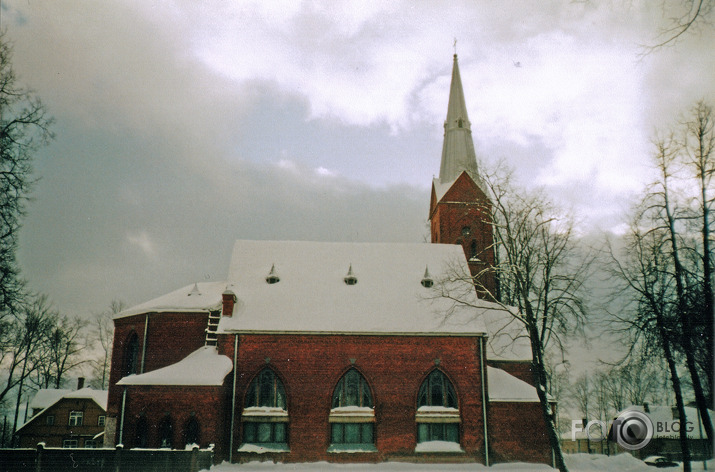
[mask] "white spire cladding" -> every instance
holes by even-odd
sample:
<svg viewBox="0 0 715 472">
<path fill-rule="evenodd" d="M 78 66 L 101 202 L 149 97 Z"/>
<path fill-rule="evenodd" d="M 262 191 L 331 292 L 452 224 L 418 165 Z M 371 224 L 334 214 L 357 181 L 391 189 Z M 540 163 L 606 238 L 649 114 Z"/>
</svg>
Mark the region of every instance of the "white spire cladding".
<svg viewBox="0 0 715 472">
<path fill-rule="evenodd" d="M 478 173 L 476 157 L 471 132 L 471 124 L 468 118 L 456 53 L 454 57 L 447 116 L 444 125 L 444 138 L 439 179 L 440 183 L 453 182 L 463 171 L 467 171 L 474 181 L 478 183 Z"/>
</svg>

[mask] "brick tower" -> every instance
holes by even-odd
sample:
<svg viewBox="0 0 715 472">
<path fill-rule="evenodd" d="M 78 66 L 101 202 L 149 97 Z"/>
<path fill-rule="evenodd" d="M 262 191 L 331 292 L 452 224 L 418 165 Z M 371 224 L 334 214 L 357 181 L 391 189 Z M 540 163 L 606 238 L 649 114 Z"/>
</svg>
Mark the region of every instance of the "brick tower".
<svg viewBox="0 0 715 472">
<path fill-rule="evenodd" d="M 435 243 L 458 244 L 462 245 L 471 273 L 477 280 L 479 298 L 496 299 L 496 277 L 490 269 L 494 262 L 494 254 L 491 212 L 491 203 L 478 172 L 477 162 L 471 132 L 471 124 L 468 118 L 456 53 L 454 57 L 447 116 L 444 125 L 444 138 L 439 177 L 433 180 L 429 215 L 431 230 L 431 241 Z"/>
</svg>

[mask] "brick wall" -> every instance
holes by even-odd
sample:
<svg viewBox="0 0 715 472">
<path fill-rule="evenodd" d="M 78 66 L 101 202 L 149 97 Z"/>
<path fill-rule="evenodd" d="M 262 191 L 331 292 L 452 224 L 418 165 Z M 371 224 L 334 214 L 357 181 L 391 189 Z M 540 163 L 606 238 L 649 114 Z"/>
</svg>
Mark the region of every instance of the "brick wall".
<svg viewBox="0 0 715 472">
<path fill-rule="evenodd" d="M 184 430 L 187 422 L 193 415 L 199 423 L 200 431 L 199 447 L 205 448 L 214 443 L 217 460 L 224 457 L 227 440 L 227 424 L 230 417 L 228 395 L 229 389 L 225 386 L 130 386 L 127 390 L 127 398 L 124 419 L 124 428 L 122 441 L 126 448 L 136 447 L 136 435 L 138 419 L 143 415 L 147 426 L 147 448 L 156 448 L 160 446 L 159 426 L 168 413 L 173 426 L 173 449 L 185 449 Z M 226 381 L 233 379 L 230 374 Z"/>
<path fill-rule="evenodd" d="M 466 173 L 462 173 L 440 201 L 436 202 L 433 195 L 430 214 L 432 243 L 461 244 L 468 260 L 472 257 L 471 244 L 476 241 L 477 257 L 481 262 L 469 262 L 470 273 L 476 275 L 494 265 L 493 239 L 492 228 L 489 222 L 491 218 L 491 207 L 488 198 Z M 496 283 L 493 274 L 484 272 L 481 276 L 481 283 L 485 285 L 491 293 L 495 293 Z M 471 232 L 467 235 L 462 235 L 462 229 L 469 226 Z M 488 298 L 485 293 L 480 293 L 480 297 Z"/>
<path fill-rule="evenodd" d="M 552 460 L 551 450 L 541 409 L 539 402 L 492 402 L 489 406 L 490 463 L 512 462 L 517 461 L 522 462 L 545 463 L 550 464 Z"/>
<path fill-rule="evenodd" d="M 147 372 L 176 363 L 197 349 L 204 345 L 208 313 L 152 313 L 148 315 L 146 358 L 143 372 Z M 146 318 L 146 314 L 141 314 L 114 320 L 115 327 L 109 384 L 109 392 L 108 415 L 114 417 L 118 414 L 121 401 L 121 389 L 116 387 L 116 383 L 122 378 L 127 345 L 132 334 L 136 333 L 139 343 L 138 356 L 138 366 L 142 363 L 143 341 Z"/>
<path fill-rule="evenodd" d="M 283 381 L 288 398 L 290 454 L 284 458 L 289 461 L 346 460 L 376 461 L 398 456 L 408 456 L 415 459 L 416 431 L 415 415 L 418 391 L 427 374 L 437 366 L 450 378 L 458 395 L 461 419 L 461 446 L 472 460 L 483 461 L 483 430 L 478 339 L 453 337 L 272 335 L 242 335 L 239 341 L 237 395 L 236 449 L 241 445 L 240 409 L 243 405 L 245 392 L 256 374 L 266 367 L 271 367 Z M 327 452 L 330 442 L 330 428 L 328 419 L 333 391 L 339 379 L 353 366 L 366 378 L 372 390 L 376 415 L 375 439 L 378 453 L 341 455 Z M 233 358 L 233 336 L 220 336 L 220 352 Z"/>
</svg>

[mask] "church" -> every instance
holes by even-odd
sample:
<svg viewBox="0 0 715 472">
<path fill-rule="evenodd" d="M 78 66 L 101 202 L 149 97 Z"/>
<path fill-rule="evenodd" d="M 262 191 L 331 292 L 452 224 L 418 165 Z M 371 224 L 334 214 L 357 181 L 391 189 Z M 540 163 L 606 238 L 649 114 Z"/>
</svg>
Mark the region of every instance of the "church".
<svg viewBox="0 0 715 472">
<path fill-rule="evenodd" d="M 351 462 L 411 461 L 416 462 L 476 462 L 486 464 L 515 461 L 550 463 L 552 456 L 531 372 L 531 348 L 507 309 L 490 300 L 498 282 L 487 269 L 494 261 L 488 194 L 481 184 L 456 54 L 454 58 L 439 177 L 433 180 L 429 208 L 432 243 L 367 243 L 236 240 L 225 281 L 192 284 L 119 313 L 114 320 L 115 327 L 104 446 L 183 449 L 190 445 L 213 446 L 216 461 Z M 469 276 L 479 277 L 485 293 L 476 292 Z"/>
</svg>

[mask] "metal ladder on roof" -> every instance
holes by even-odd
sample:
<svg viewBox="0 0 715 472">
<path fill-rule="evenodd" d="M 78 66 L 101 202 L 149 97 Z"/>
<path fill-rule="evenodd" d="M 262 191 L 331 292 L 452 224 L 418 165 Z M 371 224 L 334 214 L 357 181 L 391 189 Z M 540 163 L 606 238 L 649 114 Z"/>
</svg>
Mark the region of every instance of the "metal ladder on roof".
<svg viewBox="0 0 715 472">
<path fill-rule="evenodd" d="M 217 330 L 218 326 L 221 316 L 221 311 L 210 311 L 208 316 L 207 327 L 205 331 L 205 346 L 217 346 Z"/>
</svg>

